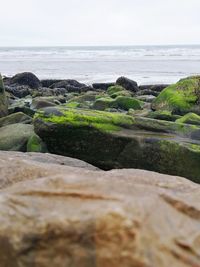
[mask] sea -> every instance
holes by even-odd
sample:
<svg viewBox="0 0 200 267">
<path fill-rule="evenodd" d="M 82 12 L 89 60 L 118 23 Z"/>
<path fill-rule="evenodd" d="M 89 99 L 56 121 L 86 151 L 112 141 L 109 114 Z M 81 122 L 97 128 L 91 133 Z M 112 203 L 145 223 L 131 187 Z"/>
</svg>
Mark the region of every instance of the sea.
<svg viewBox="0 0 200 267">
<path fill-rule="evenodd" d="M 17 73 L 28 71 L 34 73 L 41 79 L 74 79 L 89 84 L 96 82 L 112 82 L 121 76 L 125 76 L 138 82 L 138 84 L 158 84 L 163 83 L 167 84 L 176 82 L 181 78 L 192 75 L 200 74 L 200 45 L 172 45 L 170 46 L 90 46 L 44 47 L 0 47 L 0 72 L 5 76 L 12 76 Z"/>
</svg>

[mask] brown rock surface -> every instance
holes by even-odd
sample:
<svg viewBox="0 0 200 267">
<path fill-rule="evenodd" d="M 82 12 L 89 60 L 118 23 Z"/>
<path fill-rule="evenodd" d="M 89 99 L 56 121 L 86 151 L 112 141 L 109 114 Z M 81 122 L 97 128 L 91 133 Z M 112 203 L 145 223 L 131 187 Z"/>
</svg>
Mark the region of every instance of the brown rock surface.
<svg viewBox="0 0 200 267">
<path fill-rule="evenodd" d="M 7 267 L 154 267 L 200 267 L 200 186 L 180 177 L 169 176 L 141 170 L 115 170 L 107 172 L 101 171 L 95 171 L 32 160 L 27 154 L 15 158 L 15 154 L 0 152 L 0 177 L 1 181 L 0 202 L 0 267 Z"/>
</svg>

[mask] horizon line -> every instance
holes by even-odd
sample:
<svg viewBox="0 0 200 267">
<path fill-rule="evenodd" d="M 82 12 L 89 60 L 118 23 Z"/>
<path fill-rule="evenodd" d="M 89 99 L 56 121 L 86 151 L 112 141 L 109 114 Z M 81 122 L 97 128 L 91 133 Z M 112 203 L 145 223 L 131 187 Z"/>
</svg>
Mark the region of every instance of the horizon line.
<svg viewBox="0 0 200 267">
<path fill-rule="evenodd" d="M 200 42 L 199 44 L 130 44 L 124 45 L 126 44 L 120 45 L 121 44 L 117 45 L 20 45 L 22 46 L 18 45 L 14 46 L 9 45 L 5 46 L 6 45 L 1 46 L 0 44 L 0 48 L 21 48 L 26 47 L 24 48 L 31 47 L 29 48 L 34 47 L 42 48 L 49 47 L 47 48 L 56 47 L 127 47 L 150 46 L 148 47 L 153 46 L 200 46 Z"/>
</svg>

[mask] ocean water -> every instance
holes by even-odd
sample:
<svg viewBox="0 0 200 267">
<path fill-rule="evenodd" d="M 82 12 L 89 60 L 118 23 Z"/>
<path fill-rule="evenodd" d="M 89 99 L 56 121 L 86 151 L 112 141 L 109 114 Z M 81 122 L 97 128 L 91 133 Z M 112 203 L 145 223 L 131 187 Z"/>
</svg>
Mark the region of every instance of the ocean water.
<svg viewBox="0 0 200 267">
<path fill-rule="evenodd" d="M 140 84 L 173 83 L 185 76 L 200 74 L 200 44 L 193 46 L 128 46 L 88 47 L 0 47 L 0 72 L 6 76 L 11 76 L 17 73 L 27 71 L 33 72 L 40 78 L 69 78 L 90 84 L 93 82 L 110 82 L 114 81 L 120 76 L 126 76 L 137 81 Z"/>
</svg>

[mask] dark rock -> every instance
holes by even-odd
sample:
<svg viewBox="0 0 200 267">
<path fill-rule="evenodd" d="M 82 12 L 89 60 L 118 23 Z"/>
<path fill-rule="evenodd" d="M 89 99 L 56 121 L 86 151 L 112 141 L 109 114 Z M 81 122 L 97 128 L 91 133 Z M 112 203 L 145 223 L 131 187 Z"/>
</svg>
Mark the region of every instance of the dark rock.
<svg viewBox="0 0 200 267">
<path fill-rule="evenodd" d="M 64 80 L 58 79 L 44 79 L 42 80 L 41 81 L 42 87 L 48 87 L 52 86 L 52 85 L 63 81 Z"/>
<path fill-rule="evenodd" d="M 107 91 L 108 88 L 115 85 L 115 83 L 93 83 L 92 86 L 94 89 L 99 90 Z"/>
<path fill-rule="evenodd" d="M 86 85 L 82 83 L 79 83 L 78 81 L 70 79 L 66 80 L 63 80 L 59 82 L 57 82 L 51 85 L 50 88 L 54 89 L 55 88 L 65 88 L 67 89 L 71 87 L 74 88 L 79 88 L 86 87 Z"/>
<path fill-rule="evenodd" d="M 25 85 L 19 85 L 13 84 L 15 85 L 6 85 L 5 88 L 6 92 L 8 92 L 12 94 L 14 96 L 19 98 L 23 98 L 26 97 L 26 96 L 31 94 L 31 90 L 29 86 Z"/>
<path fill-rule="evenodd" d="M 145 90 L 141 90 L 136 93 L 137 96 L 148 95 L 152 95 L 156 97 L 159 95 L 159 92 L 151 90 L 152 89 L 143 89 Z"/>
<path fill-rule="evenodd" d="M 38 89 L 41 85 L 41 83 L 39 79 L 32 73 L 28 72 L 23 72 L 25 73 L 20 73 L 16 75 L 11 78 L 10 83 L 13 84 L 26 85 L 33 89 Z"/>
<path fill-rule="evenodd" d="M 156 85 L 143 85 L 139 86 L 139 90 L 149 90 L 157 92 L 160 92 L 164 89 L 170 85 L 168 84 L 160 84 Z"/>
<path fill-rule="evenodd" d="M 49 101 L 46 99 L 42 97 L 38 97 L 33 99 L 30 108 L 31 106 L 31 109 L 35 110 L 47 107 L 51 107 L 56 106 L 55 102 L 54 104 L 53 101 Z"/>
<path fill-rule="evenodd" d="M 125 88 L 125 89 L 133 92 L 137 92 L 139 89 L 137 84 L 138 83 L 125 77 L 121 77 L 117 79 L 116 84 L 121 86 Z"/>
</svg>

